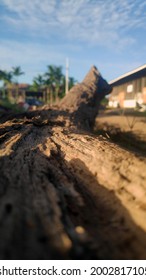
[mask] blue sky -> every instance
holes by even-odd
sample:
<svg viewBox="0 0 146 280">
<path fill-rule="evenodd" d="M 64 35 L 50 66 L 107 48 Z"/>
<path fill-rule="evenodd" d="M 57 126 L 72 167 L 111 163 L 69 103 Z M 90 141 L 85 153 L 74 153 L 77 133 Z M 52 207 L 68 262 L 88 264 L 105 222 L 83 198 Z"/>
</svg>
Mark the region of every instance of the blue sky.
<svg viewBox="0 0 146 280">
<path fill-rule="evenodd" d="M 33 78 L 39 74 L 43 74 L 46 70 L 46 66 L 52 64 L 59 66 L 62 65 L 65 74 L 65 63 L 66 57 L 68 57 L 70 66 L 69 75 L 73 77 L 80 82 L 89 70 L 92 65 L 96 66 L 107 81 L 109 81 L 129 71 L 146 63 L 146 0 L 41 0 L 33 0 L 29 1 L 23 0 L 0 0 L 0 69 L 5 70 L 10 70 L 12 66 L 20 66 L 25 73 L 19 80 L 21 82 L 31 82 Z"/>
</svg>

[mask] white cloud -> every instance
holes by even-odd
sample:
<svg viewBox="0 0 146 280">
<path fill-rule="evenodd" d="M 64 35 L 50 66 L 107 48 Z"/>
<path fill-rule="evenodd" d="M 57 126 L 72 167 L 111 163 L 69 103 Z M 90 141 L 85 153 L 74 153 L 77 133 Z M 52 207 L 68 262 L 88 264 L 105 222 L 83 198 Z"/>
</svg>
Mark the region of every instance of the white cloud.
<svg viewBox="0 0 146 280">
<path fill-rule="evenodd" d="M 143 9 L 146 7 L 146 0 L 137 0 L 133 1 L 129 0 L 95 0 L 97 1 L 91 0 L 42 0 L 44 1 L 36 0 L 31 1 L 19 0 L 1 0 L 6 9 L 6 14 L 3 13 L 1 19 L 10 24 L 19 30 L 24 30 L 30 33 L 34 33 L 39 36 L 38 32 L 43 36 L 48 36 L 48 34 L 59 34 L 57 35 L 71 40 L 75 40 L 89 44 L 99 45 L 117 45 L 123 47 L 127 44 L 133 43 L 134 39 L 132 35 L 127 35 L 127 32 L 138 27 L 145 28 L 146 14 Z"/>
<path fill-rule="evenodd" d="M 16 66 L 21 65 L 23 71 L 27 73 L 22 79 L 27 81 L 39 73 L 44 73 L 46 65 L 50 64 L 65 65 L 65 57 L 69 54 L 70 59 L 74 70 L 71 74 L 77 79 L 80 74 L 81 70 L 88 71 L 92 63 L 98 63 L 99 70 L 106 68 L 110 74 L 112 68 L 115 76 L 117 77 L 116 68 L 121 69 L 121 74 L 131 67 L 136 67 L 143 60 L 144 54 L 140 57 L 140 53 L 144 53 L 145 43 L 140 46 L 140 51 L 135 48 L 130 48 L 136 41 L 135 30 L 145 29 L 146 15 L 146 0 L 53 0 L 34 0 L 30 1 L 22 0 L 0 0 L 0 20 L 1 26 L 0 33 L 4 30 L 6 30 L 4 38 L 1 35 L 0 54 L 1 69 L 9 70 L 11 66 Z M 119 60 L 123 62 L 122 67 L 120 63 L 118 67 L 116 64 L 116 59 L 111 57 L 104 59 L 104 50 L 109 54 L 121 49 L 117 56 Z M 125 50 L 129 50 L 130 63 L 126 60 L 128 56 Z M 114 59 L 112 66 L 108 66 L 109 60 Z M 122 61 L 123 55 L 125 52 L 125 61 Z M 87 48 L 88 54 L 85 50 L 86 46 L 94 48 Z M 96 46 L 100 46 L 99 47 L 96 54 Z M 91 50 L 95 51 L 93 56 Z M 134 60 L 133 65 L 130 61 Z M 109 76 L 107 72 L 105 76 Z"/>
</svg>

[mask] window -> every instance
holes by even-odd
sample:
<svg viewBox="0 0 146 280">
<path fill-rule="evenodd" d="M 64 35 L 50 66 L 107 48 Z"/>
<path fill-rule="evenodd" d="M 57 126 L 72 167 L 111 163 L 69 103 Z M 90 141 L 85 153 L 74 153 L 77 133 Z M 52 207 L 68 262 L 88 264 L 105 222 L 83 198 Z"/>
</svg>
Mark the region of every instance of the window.
<svg viewBox="0 0 146 280">
<path fill-rule="evenodd" d="M 127 93 L 129 93 L 133 92 L 133 84 L 129 84 L 127 87 Z"/>
</svg>

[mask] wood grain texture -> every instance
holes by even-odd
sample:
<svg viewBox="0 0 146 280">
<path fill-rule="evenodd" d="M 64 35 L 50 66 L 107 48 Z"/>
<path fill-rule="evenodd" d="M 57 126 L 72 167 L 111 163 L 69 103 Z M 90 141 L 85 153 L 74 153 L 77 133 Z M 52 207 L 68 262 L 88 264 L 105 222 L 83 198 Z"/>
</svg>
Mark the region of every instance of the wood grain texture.
<svg viewBox="0 0 146 280">
<path fill-rule="evenodd" d="M 137 157 L 131 153 L 120 148 L 102 137 L 96 137 L 92 134 L 77 129 L 72 126 L 68 127 L 68 118 L 63 115 L 64 123 L 62 123 L 62 117 L 53 110 L 37 112 L 39 116 L 31 118 L 15 118 L 0 125 L 1 138 L 0 147 L 0 168 L 1 172 L 0 181 L 0 259 L 7 259 L 75 259 L 79 258 L 84 259 L 142 259 L 146 257 L 145 249 L 146 241 L 146 226 L 145 222 L 146 216 L 145 208 L 146 204 L 145 192 L 146 170 L 146 164 L 145 159 Z M 51 125 L 48 123 L 51 118 Z"/>
</svg>

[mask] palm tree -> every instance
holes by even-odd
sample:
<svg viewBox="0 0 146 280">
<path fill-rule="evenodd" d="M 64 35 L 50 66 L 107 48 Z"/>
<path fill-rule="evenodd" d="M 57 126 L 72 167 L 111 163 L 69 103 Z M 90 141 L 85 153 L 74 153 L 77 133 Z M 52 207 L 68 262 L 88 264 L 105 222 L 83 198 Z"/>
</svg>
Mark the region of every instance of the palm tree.
<svg viewBox="0 0 146 280">
<path fill-rule="evenodd" d="M 53 100 L 58 101 L 58 98 L 62 91 L 64 92 L 64 80 L 65 78 L 62 72 L 62 66 L 49 65 L 47 66 L 48 70 L 45 74 L 46 82 L 49 88 L 50 98 L 50 103 L 52 103 L 52 99 L 55 99 Z"/>
<path fill-rule="evenodd" d="M 61 81 L 60 89 L 59 94 L 59 98 L 63 98 L 65 95 L 66 79 L 66 78 L 63 74 Z"/>
<path fill-rule="evenodd" d="M 3 76 L 4 78 L 5 72 L 2 70 L 0 70 L 0 80 L 4 81 L 3 80 Z"/>
<path fill-rule="evenodd" d="M 77 82 L 73 77 L 69 77 L 69 89 L 71 89 Z"/>
<path fill-rule="evenodd" d="M 2 70 L 0 70 L 0 81 L 4 82 L 5 72 Z M 3 88 L 3 98 L 5 98 L 5 94 L 4 87 Z"/>
<path fill-rule="evenodd" d="M 24 71 L 23 73 L 20 66 L 15 66 L 17 67 L 12 67 L 12 73 L 13 77 L 16 77 L 15 81 L 16 89 L 16 101 L 18 99 L 19 91 L 18 81 L 18 77 L 24 74 Z"/>
<path fill-rule="evenodd" d="M 0 80 L 4 81 L 3 82 L 3 95 L 4 99 L 6 96 L 6 90 L 8 87 L 9 86 L 12 84 L 12 78 L 13 76 L 11 70 L 10 72 L 6 71 L 0 70 Z"/>
<path fill-rule="evenodd" d="M 33 80 L 33 84 L 31 88 L 35 91 L 43 91 L 43 100 L 45 103 L 45 87 L 44 89 L 45 85 L 45 81 L 43 75 L 38 74 L 38 76 L 36 76 Z"/>
<path fill-rule="evenodd" d="M 18 77 L 24 74 L 24 71 L 23 73 L 20 66 L 16 66 L 18 67 L 12 67 L 12 70 L 13 76 L 17 78 L 15 82 L 18 83 Z"/>
<path fill-rule="evenodd" d="M 64 96 L 65 92 L 65 77 L 62 72 L 62 66 L 49 65 L 48 64 L 46 73 L 43 74 L 45 75 L 39 75 L 33 79 L 33 84 L 31 87 L 31 89 L 38 91 L 43 89 L 43 91 L 45 94 L 44 89 L 46 89 L 46 98 L 44 97 L 44 102 L 47 98 L 47 101 L 51 106 L 53 102 L 53 100 L 58 101 L 58 98 L 62 98 Z M 76 83 L 75 79 L 73 77 L 69 77 L 69 89 Z"/>
<path fill-rule="evenodd" d="M 36 76 L 33 80 L 33 84 L 32 87 L 36 90 L 38 91 L 42 89 L 42 86 L 44 86 L 44 83 L 45 81 L 42 75 L 38 74 L 40 75 Z"/>
<path fill-rule="evenodd" d="M 60 90 L 63 82 L 63 80 L 62 67 L 60 66 L 58 67 L 56 67 L 55 70 L 55 88 L 56 94 L 55 98 L 56 96 L 56 101 L 58 101 L 59 93 Z"/>
<path fill-rule="evenodd" d="M 53 65 L 48 65 L 47 68 L 48 71 L 44 74 L 45 79 L 46 78 L 45 82 L 48 89 L 48 100 L 51 106 L 52 106 L 53 100 L 54 91 L 55 87 L 55 66 Z"/>
</svg>

